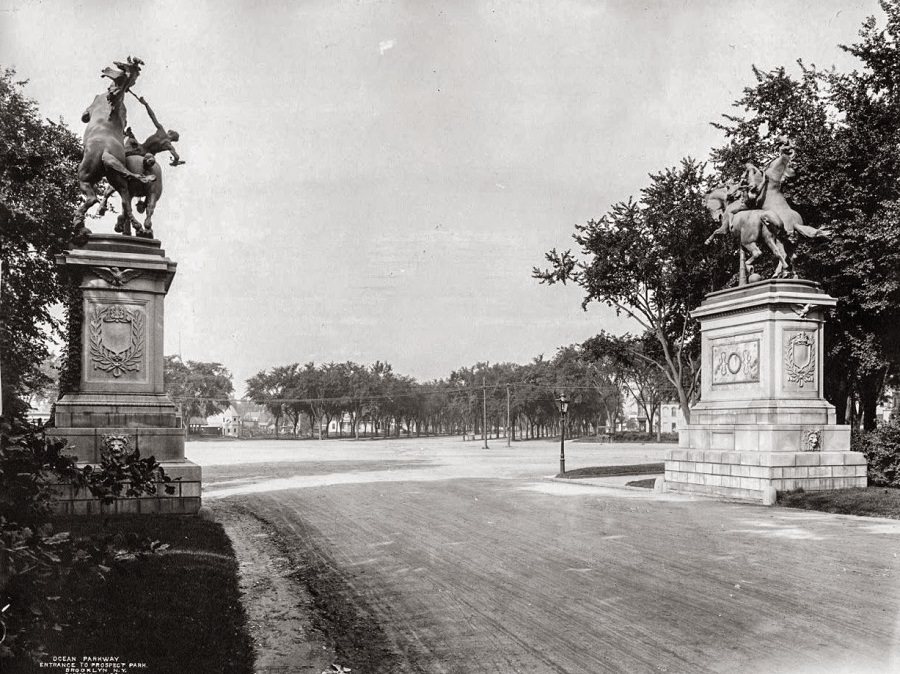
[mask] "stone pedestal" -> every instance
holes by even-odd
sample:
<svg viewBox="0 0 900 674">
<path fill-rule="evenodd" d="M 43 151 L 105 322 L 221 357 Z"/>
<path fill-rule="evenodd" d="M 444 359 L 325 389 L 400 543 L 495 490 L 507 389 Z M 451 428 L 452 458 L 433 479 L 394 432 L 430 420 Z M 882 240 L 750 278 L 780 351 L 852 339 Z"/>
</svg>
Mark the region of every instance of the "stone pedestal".
<svg viewBox="0 0 900 674">
<path fill-rule="evenodd" d="M 201 468 L 184 457 L 184 431 L 180 417 L 164 391 L 163 362 L 164 299 L 175 274 L 176 264 L 165 256 L 159 241 L 114 235 L 92 235 L 85 245 L 58 256 L 56 262 L 82 292 L 80 344 L 69 344 L 70 351 L 80 351 L 77 391 L 67 393 L 56 403 L 53 435 L 69 440 L 69 448 L 81 464 L 98 462 L 106 435 L 126 436 L 131 448 L 137 448 L 142 456 L 155 456 L 169 476 L 177 479 L 174 495 L 167 495 L 160 486 L 157 496 L 120 500 L 112 506 L 102 507 L 103 512 L 196 512 L 200 506 Z M 66 487 L 59 505 L 61 511 L 75 513 L 101 512 L 100 503 L 84 492 L 74 493 Z"/>
<path fill-rule="evenodd" d="M 866 460 L 862 454 L 850 451 L 850 426 L 836 424 L 834 409 L 822 396 L 824 310 L 837 303 L 815 283 L 798 280 L 772 279 L 709 294 L 692 316 L 700 320 L 702 337 L 701 401 L 692 408 L 691 423 L 679 430 L 679 448 L 666 453 L 665 480 L 667 490 L 698 493 L 761 501 L 768 488 L 780 491 L 793 489 L 818 490 L 866 486 Z"/>
</svg>

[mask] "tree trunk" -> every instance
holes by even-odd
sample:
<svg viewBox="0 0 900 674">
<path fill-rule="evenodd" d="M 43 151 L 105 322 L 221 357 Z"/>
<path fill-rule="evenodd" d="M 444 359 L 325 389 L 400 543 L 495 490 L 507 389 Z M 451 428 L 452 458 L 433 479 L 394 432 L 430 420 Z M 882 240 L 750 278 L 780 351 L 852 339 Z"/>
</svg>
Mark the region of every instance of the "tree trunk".
<svg viewBox="0 0 900 674">
<path fill-rule="evenodd" d="M 878 401 L 881 391 L 880 383 L 884 380 L 881 376 L 873 375 L 865 378 L 861 383 L 860 387 L 860 402 L 862 421 L 862 427 L 863 431 L 870 431 L 875 429 L 877 425 L 877 411 Z"/>
</svg>

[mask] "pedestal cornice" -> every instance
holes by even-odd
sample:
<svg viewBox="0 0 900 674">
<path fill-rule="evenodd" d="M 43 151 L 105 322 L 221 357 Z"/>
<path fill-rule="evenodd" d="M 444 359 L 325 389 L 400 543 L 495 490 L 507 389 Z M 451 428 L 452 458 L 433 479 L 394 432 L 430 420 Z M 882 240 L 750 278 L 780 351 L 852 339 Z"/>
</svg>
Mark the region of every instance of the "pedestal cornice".
<svg viewBox="0 0 900 674">
<path fill-rule="evenodd" d="M 769 279 L 754 283 L 711 293 L 707 296 L 698 308 L 691 312 L 691 316 L 696 319 L 706 318 L 731 313 L 743 312 L 766 307 L 773 308 L 778 306 L 793 305 L 816 307 L 834 307 L 838 301 L 826 293 L 817 283 L 803 280 Z"/>
</svg>

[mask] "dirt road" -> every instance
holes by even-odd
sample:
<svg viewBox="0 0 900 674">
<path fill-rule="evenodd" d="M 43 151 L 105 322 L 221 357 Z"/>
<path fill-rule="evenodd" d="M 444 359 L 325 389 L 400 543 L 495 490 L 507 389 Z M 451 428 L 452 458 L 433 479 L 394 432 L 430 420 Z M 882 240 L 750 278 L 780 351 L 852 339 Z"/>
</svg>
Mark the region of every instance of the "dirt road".
<svg viewBox="0 0 900 674">
<path fill-rule="evenodd" d="M 191 457 L 206 464 L 207 505 L 262 521 L 297 572 L 293 577 L 315 602 L 316 623 L 355 672 L 839 672 L 900 671 L 898 619 L 900 604 L 900 523 L 622 491 L 544 481 L 556 460 L 552 445 L 492 450 L 488 457 L 472 444 L 437 442 L 366 448 L 350 442 L 276 449 L 285 456 L 256 451 L 251 464 L 206 447 Z M 575 448 L 585 463 L 636 462 L 638 448 Z M 651 461 L 660 448 L 645 448 Z"/>
</svg>

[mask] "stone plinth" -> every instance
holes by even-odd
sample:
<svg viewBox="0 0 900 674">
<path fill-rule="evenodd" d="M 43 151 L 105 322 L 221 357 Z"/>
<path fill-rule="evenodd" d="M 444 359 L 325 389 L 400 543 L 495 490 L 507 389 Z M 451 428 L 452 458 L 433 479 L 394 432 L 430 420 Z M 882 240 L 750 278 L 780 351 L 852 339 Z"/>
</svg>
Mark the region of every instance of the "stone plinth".
<svg viewBox="0 0 900 674">
<path fill-rule="evenodd" d="M 59 510 L 76 513 L 109 512 L 196 512 L 200 506 L 201 468 L 184 458 L 184 429 L 175 407 L 165 393 L 163 375 L 164 300 L 175 273 L 176 264 L 166 257 L 158 241 L 114 235 L 92 235 L 85 245 L 58 256 L 56 262 L 81 290 L 80 344 L 69 344 L 70 350 L 79 352 L 77 390 L 66 393 L 56 404 L 52 435 L 69 440 L 69 451 L 76 455 L 80 464 L 98 462 L 106 435 L 125 436 L 131 449 L 137 448 L 142 456 L 154 456 L 171 478 L 180 478 L 175 495 L 166 495 L 160 486 L 158 495 L 139 499 L 122 499 L 112 506 L 103 508 L 87 494 L 64 488 Z"/>
<path fill-rule="evenodd" d="M 866 461 L 862 454 L 850 451 L 850 427 L 836 424 L 834 409 L 824 398 L 822 386 L 824 310 L 837 302 L 813 282 L 778 278 L 709 294 L 693 315 L 701 321 L 701 401 L 692 408 L 691 423 L 679 430 L 679 449 L 666 452 L 666 489 L 761 501 L 767 488 L 816 490 L 866 486 Z"/>
</svg>

